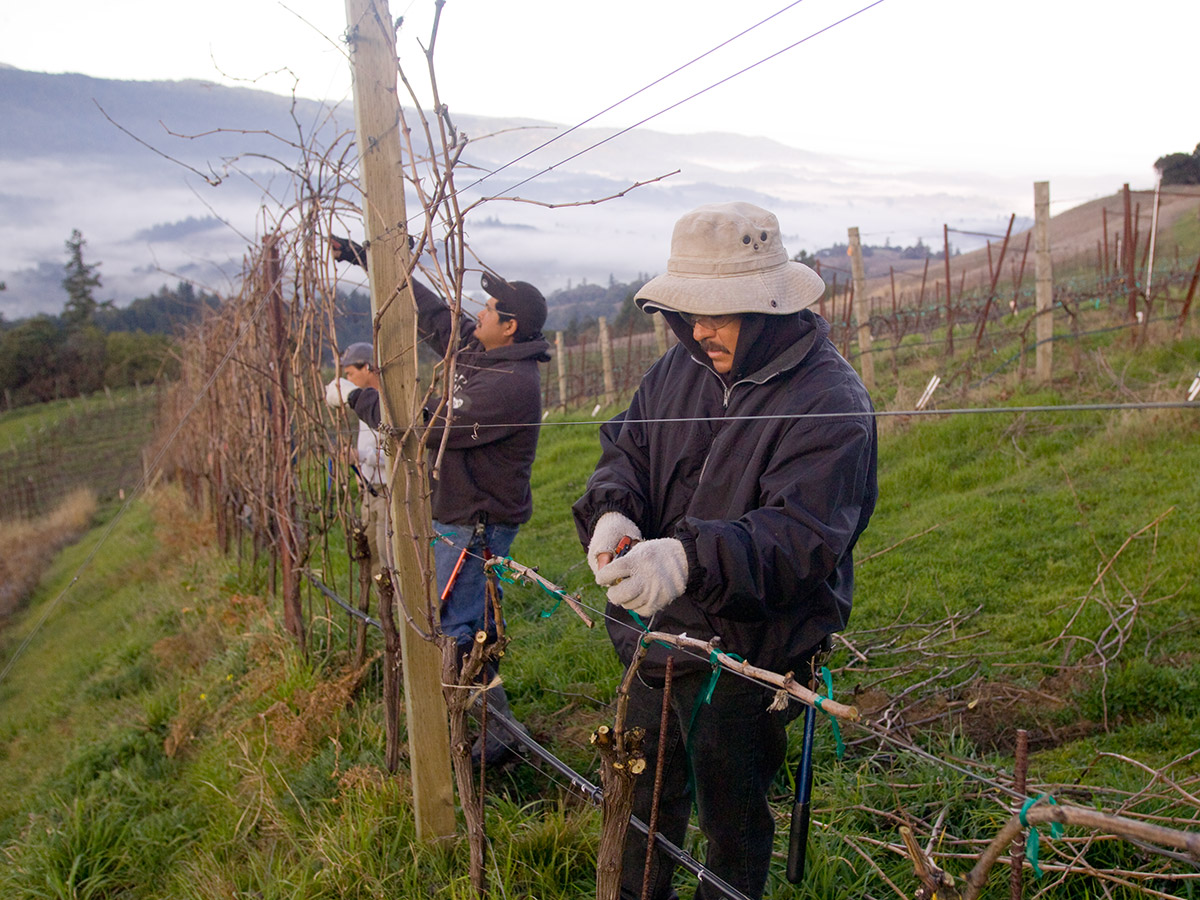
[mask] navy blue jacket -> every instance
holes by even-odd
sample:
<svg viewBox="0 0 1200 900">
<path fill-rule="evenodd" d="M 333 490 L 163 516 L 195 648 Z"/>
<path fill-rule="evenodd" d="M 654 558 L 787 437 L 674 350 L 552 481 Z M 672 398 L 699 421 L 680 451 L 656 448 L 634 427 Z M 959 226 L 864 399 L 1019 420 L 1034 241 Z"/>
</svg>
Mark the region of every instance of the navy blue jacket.
<svg viewBox="0 0 1200 900">
<path fill-rule="evenodd" d="M 449 423 L 437 397 L 425 405 L 426 422 L 432 424 L 425 437 L 431 464 L 442 445 L 443 435 L 449 431 L 437 479 L 431 479 L 433 519 L 446 524 L 473 524 L 481 519 L 492 524 L 521 525 L 532 517 L 531 472 L 536 450 L 541 418 L 541 385 L 538 364 L 549 360 L 548 344 L 540 338 L 487 350 L 474 337 L 475 321 L 463 315 L 461 321 Z M 445 356 L 451 336 L 452 313 L 446 303 L 425 285 L 413 279 L 420 335 L 438 355 Z M 378 392 L 370 388 L 350 393 L 348 400 L 357 415 L 376 429 L 381 421 Z"/>
<path fill-rule="evenodd" d="M 796 671 L 826 636 L 845 627 L 851 610 L 854 579 L 852 551 L 873 510 L 877 495 L 876 429 L 871 400 L 856 372 L 828 340 L 828 323 L 807 309 L 790 317 L 764 316 L 749 331 L 743 319 L 743 335 L 758 346 L 738 346 L 733 369 L 750 360 L 750 369 L 729 379 L 718 374 L 675 313 L 664 313 L 681 340 L 645 374 L 628 409 L 601 427 L 601 459 L 574 511 L 578 533 L 586 548 L 597 518 L 613 509 L 638 524 L 644 538 L 675 537 L 683 543 L 690 571 L 685 593 L 653 617 L 649 627 L 705 640 L 719 634 L 723 649 L 776 672 Z M 609 604 L 608 631 L 621 659 L 628 664 L 636 648 L 639 630 L 626 611 Z M 661 672 L 667 650 L 654 644 L 642 670 L 652 676 Z M 708 665 L 677 654 L 676 665 L 684 668 Z"/>
</svg>

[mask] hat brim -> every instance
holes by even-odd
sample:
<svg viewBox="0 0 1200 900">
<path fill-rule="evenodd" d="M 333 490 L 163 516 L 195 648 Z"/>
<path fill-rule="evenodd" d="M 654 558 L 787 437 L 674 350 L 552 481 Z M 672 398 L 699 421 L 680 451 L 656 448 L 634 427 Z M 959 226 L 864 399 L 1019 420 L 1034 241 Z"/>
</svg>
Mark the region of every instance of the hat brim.
<svg viewBox="0 0 1200 900">
<path fill-rule="evenodd" d="M 638 291 L 635 300 L 640 308 L 648 312 L 665 310 L 703 315 L 720 315 L 752 313 L 779 315 L 794 313 L 812 306 L 825 292 L 825 283 L 815 271 L 801 263 L 791 261 L 761 271 L 732 275 L 682 275 L 669 273 L 655 277 Z"/>
</svg>

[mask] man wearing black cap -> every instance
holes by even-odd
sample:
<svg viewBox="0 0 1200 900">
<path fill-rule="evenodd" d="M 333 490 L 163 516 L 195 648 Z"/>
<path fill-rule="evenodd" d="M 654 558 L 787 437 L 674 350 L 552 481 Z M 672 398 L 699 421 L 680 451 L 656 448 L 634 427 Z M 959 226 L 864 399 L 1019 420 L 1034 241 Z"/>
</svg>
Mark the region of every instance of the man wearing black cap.
<svg viewBox="0 0 1200 900">
<path fill-rule="evenodd" d="M 489 607 L 483 565 L 485 555 L 506 556 L 519 528 L 533 515 L 530 481 L 541 418 L 541 384 L 538 363 L 549 361 L 549 347 L 541 332 L 546 318 L 546 301 L 534 285 L 484 273 L 480 283 L 489 298 L 475 319 L 464 316 L 459 323 L 454 381 L 449 397 L 432 399 L 424 409 L 430 425 L 425 444 L 432 454 L 442 453 L 437 479 L 432 482 L 433 528 L 439 538 L 434 547 L 442 632 L 468 651 L 479 630 L 495 636 L 496 625 Z M 419 336 L 441 357 L 447 354 L 452 333 L 452 312 L 442 299 L 413 278 Z M 513 742 L 501 726 L 493 729 L 486 746 L 486 760 L 490 766 L 506 757 Z M 366 255 L 351 242 L 335 238 L 335 257 L 361 265 Z M 507 717 L 512 717 L 502 684 L 488 690 L 489 707 Z M 376 427 L 381 419 L 377 408 L 372 412 L 355 407 L 357 413 Z"/>
</svg>

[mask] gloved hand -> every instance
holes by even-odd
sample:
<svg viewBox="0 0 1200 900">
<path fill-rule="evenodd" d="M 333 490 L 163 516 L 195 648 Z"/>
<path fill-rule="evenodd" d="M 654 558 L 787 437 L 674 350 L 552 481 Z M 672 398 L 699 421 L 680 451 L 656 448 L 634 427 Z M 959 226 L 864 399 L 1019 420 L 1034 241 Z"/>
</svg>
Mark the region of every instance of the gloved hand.
<svg viewBox="0 0 1200 900">
<path fill-rule="evenodd" d="M 368 261 L 364 246 L 348 238 L 330 235 L 329 242 L 335 261 L 352 263 L 367 271 Z M 407 240 L 409 251 L 413 250 L 415 246 L 415 240 L 413 234 L 407 234 Z"/>
<path fill-rule="evenodd" d="M 351 263 L 367 270 L 367 259 L 366 252 L 363 246 L 347 238 L 334 235 L 330 235 L 329 240 L 330 248 L 336 261 Z"/>
<path fill-rule="evenodd" d="M 326 386 L 325 393 L 325 402 L 331 407 L 335 408 L 344 405 L 351 392 L 357 389 L 355 385 L 346 378 L 335 378 Z"/>
<path fill-rule="evenodd" d="M 623 556 L 612 561 L 596 574 L 596 582 L 604 587 L 610 585 L 607 595 L 611 602 L 646 617 L 652 616 L 681 595 L 686 587 L 688 575 L 688 562 L 682 542 L 674 537 L 644 541 L 636 545 Z"/>
<path fill-rule="evenodd" d="M 600 553 L 614 553 L 616 545 L 621 538 L 627 535 L 640 541 L 642 534 L 637 525 L 620 512 L 611 511 L 603 514 L 597 522 L 588 546 L 587 559 L 593 574 L 598 574 L 600 570 L 597 558 Z"/>
</svg>

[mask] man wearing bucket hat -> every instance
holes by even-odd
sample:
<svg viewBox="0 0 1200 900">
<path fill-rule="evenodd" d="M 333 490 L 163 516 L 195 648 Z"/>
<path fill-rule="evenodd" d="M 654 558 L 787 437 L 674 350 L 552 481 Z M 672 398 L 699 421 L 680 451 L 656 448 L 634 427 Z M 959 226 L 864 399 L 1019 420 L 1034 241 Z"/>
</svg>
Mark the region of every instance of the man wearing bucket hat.
<svg viewBox="0 0 1200 900">
<path fill-rule="evenodd" d="M 720 639 L 721 648 L 761 667 L 807 679 L 815 650 L 847 623 L 853 591 L 852 551 L 876 501 L 876 434 L 871 401 L 859 377 L 828 339 L 829 325 L 809 308 L 825 290 L 818 274 L 787 256 L 775 215 L 746 202 L 705 205 L 683 216 L 674 227 L 667 273 L 648 282 L 635 297 L 642 311 L 661 313 L 680 340 L 646 372 L 627 410 L 601 427 L 601 459 L 573 513 L 597 583 L 608 589 L 608 635 L 627 666 L 646 629 Z M 645 755 L 653 770 L 661 742 L 665 755 L 658 823 L 663 836 L 682 845 L 693 802 L 708 846 L 707 868 L 750 897 L 760 897 L 765 886 L 775 829 L 766 794 L 786 752 L 786 724 L 799 710 L 771 711 L 772 693 L 726 672 L 716 679 L 710 662 L 653 643 L 631 687 L 626 726 L 646 729 Z M 631 828 L 625 849 L 622 898 L 641 897 L 646 841 Z M 671 897 L 672 863 L 657 851 L 651 865 L 652 898 Z M 648 769 L 637 780 L 634 814 L 648 822 L 656 773 Z M 668 728 L 659 734 L 666 659 L 674 653 Z M 637 542 L 626 553 L 615 552 L 626 535 Z M 713 896 L 702 882 L 695 896 Z"/>
<path fill-rule="evenodd" d="M 426 405 L 428 451 L 442 456 L 437 479 L 431 480 L 433 529 L 440 538 L 434 546 L 441 629 L 466 653 L 479 630 L 495 637 L 497 625 L 488 602 L 483 562 L 486 556 L 506 556 L 520 526 L 532 517 L 531 475 L 541 418 L 541 387 L 539 363 L 550 361 L 549 347 L 541 332 L 547 313 L 545 299 L 535 286 L 523 281 L 509 281 L 485 271 L 480 282 L 489 299 L 474 319 L 464 316 L 459 323 L 454 385 L 445 405 L 436 397 Z M 453 313 L 443 300 L 421 282 L 413 278 L 419 336 L 441 357 L 447 354 L 452 336 Z M 508 757 L 516 744 L 503 724 L 492 724 L 486 745 L 477 741 L 472 754 L 493 766 Z M 331 242 L 337 259 L 366 266 L 366 253 L 353 241 L 334 237 Z M 502 683 L 487 690 L 488 707 L 508 718 L 513 718 Z M 355 412 L 376 428 L 381 420 L 377 393 L 372 395 L 373 408 L 356 403 Z M 494 667 L 486 673 L 490 679 L 497 673 Z"/>
</svg>

